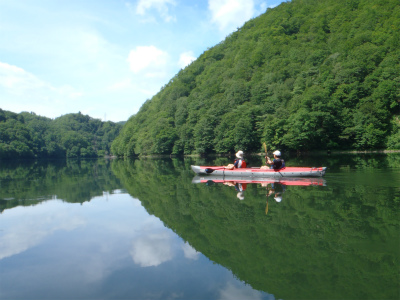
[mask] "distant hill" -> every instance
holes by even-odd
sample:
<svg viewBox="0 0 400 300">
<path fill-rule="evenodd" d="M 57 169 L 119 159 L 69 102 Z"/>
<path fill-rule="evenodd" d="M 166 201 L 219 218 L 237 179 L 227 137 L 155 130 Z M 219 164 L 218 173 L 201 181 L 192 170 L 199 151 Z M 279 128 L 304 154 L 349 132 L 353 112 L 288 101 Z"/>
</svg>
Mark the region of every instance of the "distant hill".
<svg viewBox="0 0 400 300">
<path fill-rule="evenodd" d="M 45 117 L 39 116 L 33 113 L 24 112 L 19 114 L 0 109 L 0 159 L 31 158 L 63 158 L 67 157 L 72 158 L 103 156 L 110 153 L 111 143 L 119 133 L 123 125 L 110 122 L 103 122 L 80 113 L 72 114 L 67 114 L 53 120 Z"/>
<path fill-rule="evenodd" d="M 195 61 L 181 71 L 151 99 L 144 103 L 138 113 L 129 119 L 112 145 L 112 153 L 119 155 L 157 154 L 230 153 L 240 149 L 246 152 L 261 151 L 261 142 L 266 142 L 269 149 L 296 150 L 351 149 L 400 149 L 400 0 L 292 0 L 267 11 L 263 15 L 251 20 L 216 46 L 206 51 Z"/>
</svg>

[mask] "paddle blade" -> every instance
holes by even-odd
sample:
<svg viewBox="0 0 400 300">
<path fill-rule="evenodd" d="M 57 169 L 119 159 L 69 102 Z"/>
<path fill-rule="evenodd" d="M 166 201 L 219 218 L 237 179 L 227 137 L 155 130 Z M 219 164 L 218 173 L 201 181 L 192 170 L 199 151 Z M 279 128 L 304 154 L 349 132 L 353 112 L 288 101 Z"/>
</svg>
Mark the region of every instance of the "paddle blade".
<svg viewBox="0 0 400 300">
<path fill-rule="evenodd" d="M 210 173 L 214 172 L 214 169 L 211 169 L 207 168 L 206 170 L 205 168 L 205 172 L 208 174 L 212 174 Z"/>
<path fill-rule="evenodd" d="M 266 155 L 267 153 L 267 147 L 265 142 L 264 141 L 263 145 Z"/>
</svg>

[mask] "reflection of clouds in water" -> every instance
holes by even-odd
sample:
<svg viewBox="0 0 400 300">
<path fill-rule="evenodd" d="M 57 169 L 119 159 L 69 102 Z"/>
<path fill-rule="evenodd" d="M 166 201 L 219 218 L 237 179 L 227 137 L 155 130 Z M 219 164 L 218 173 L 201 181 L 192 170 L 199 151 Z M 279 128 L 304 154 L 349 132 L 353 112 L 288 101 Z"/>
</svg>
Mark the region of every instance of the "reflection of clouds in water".
<svg viewBox="0 0 400 300">
<path fill-rule="evenodd" d="M 175 234 L 165 227 L 161 221 L 156 216 L 150 216 L 142 222 L 142 227 L 139 231 L 141 234 L 133 240 L 130 253 L 134 262 L 142 267 L 157 266 L 172 259 L 177 253 L 180 247 L 183 251 L 184 257 L 193 260 L 197 260 L 200 254 L 192 247 L 188 243 L 184 243 L 180 240 L 179 244 L 181 244 L 179 248 L 177 247 L 177 242 L 174 238 Z"/>
<path fill-rule="evenodd" d="M 163 232 L 159 233 L 154 233 L 139 237 L 133 243 L 133 247 L 131 251 L 131 255 L 135 263 L 143 267 L 157 266 L 164 262 L 171 260 L 173 256 L 172 245 L 171 247 L 172 239 L 172 235 L 168 232 Z"/>
<path fill-rule="evenodd" d="M 199 252 L 198 252 L 192 247 L 190 245 L 187 241 L 186 243 L 182 245 L 182 249 L 184 253 L 184 256 L 189 259 L 196 260 L 197 260 L 200 254 Z"/>
<path fill-rule="evenodd" d="M 252 299 L 256 300 L 259 299 L 263 299 L 262 294 L 262 293 L 256 290 L 254 290 L 249 286 L 245 285 L 241 287 L 236 286 L 230 282 L 228 282 L 225 288 L 221 290 L 220 291 L 220 295 L 219 299 L 222 300 L 235 300 Z"/>
<path fill-rule="evenodd" d="M 19 207 L 3 212 L 2 217 L 3 221 L 7 224 L 10 224 L 3 231 L 0 241 L 0 259 L 12 256 L 20 253 L 32 247 L 37 245 L 43 240 L 58 230 L 63 230 L 70 231 L 86 224 L 86 221 L 81 217 L 75 216 L 71 217 L 71 214 L 62 210 L 53 209 L 63 202 L 54 200 L 46 203 L 46 205 L 38 205 L 34 207 L 27 208 L 23 207 Z M 13 220 L 22 220 L 24 221 L 13 222 Z M 27 209 L 29 209 L 29 214 L 25 214 Z"/>
<path fill-rule="evenodd" d="M 158 266 L 166 262 L 160 269 L 167 268 L 176 262 L 177 269 L 182 268 L 182 274 L 173 275 L 170 281 L 155 283 L 161 286 L 159 292 L 146 293 L 148 299 L 166 299 L 185 298 L 181 286 L 175 280 L 189 284 L 194 280 L 186 277 L 191 273 L 194 279 L 210 278 L 200 285 L 209 288 L 212 294 L 218 293 L 220 299 L 261 299 L 260 293 L 241 283 L 235 283 L 234 279 L 225 284 L 225 273 L 219 267 L 212 265 L 203 270 L 197 270 L 196 266 L 202 266 L 201 254 L 169 229 L 156 216 L 149 216 L 138 200 L 123 194 L 104 194 L 80 205 L 62 202 L 57 200 L 47 201 L 35 206 L 14 208 L 3 212 L 0 218 L 0 259 L 16 255 L 8 261 L 18 267 L 10 272 L 7 282 L 11 287 L 13 278 L 19 278 L 19 282 L 30 282 L 32 286 L 37 282 L 51 286 L 53 291 L 62 291 L 67 287 L 74 287 L 74 291 L 70 291 L 71 295 L 82 294 L 98 286 L 113 285 L 123 269 L 136 275 L 138 284 L 142 284 L 141 278 L 152 272 L 157 276 L 157 271 L 144 268 L 142 274 L 136 267 L 131 270 L 133 262 L 141 267 Z M 120 281 L 122 290 L 132 288 L 131 277 Z M 43 242 L 43 246 L 38 251 L 21 255 L 22 260 L 18 259 L 18 254 L 33 247 L 40 247 Z M 212 270 L 219 270 L 218 275 L 212 274 Z M 183 260 L 197 260 L 186 264 Z M 215 290 L 222 286 L 226 286 L 221 290 Z M 165 284 L 173 285 L 166 289 Z"/>
</svg>

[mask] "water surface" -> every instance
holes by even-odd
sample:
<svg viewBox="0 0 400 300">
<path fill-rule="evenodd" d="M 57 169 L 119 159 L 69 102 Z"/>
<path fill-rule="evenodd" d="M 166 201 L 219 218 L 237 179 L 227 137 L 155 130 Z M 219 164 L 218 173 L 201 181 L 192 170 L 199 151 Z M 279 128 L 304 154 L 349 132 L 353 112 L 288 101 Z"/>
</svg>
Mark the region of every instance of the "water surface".
<svg viewBox="0 0 400 300">
<path fill-rule="evenodd" d="M 364 299 L 399 299 L 399 250 L 400 154 L 386 155 L 350 155 L 323 157 L 295 157 L 286 159 L 288 166 L 328 166 L 328 171 L 322 181 L 308 185 L 259 183 L 246 185 L 239 198 L 238 185 L 212 182 L 192 183 L 195 174 L 190 169 L 191 164 L 226 164 L 230 161 L 224 157 L 213 160 L 200 159 L 59 161 L 7 163 L 2 162 L 0 168 L 0 298 L 5 299 Z M 261 159 L 256 157 L 248 160 L 251 165 L 260 165 Z"/>
</svg>

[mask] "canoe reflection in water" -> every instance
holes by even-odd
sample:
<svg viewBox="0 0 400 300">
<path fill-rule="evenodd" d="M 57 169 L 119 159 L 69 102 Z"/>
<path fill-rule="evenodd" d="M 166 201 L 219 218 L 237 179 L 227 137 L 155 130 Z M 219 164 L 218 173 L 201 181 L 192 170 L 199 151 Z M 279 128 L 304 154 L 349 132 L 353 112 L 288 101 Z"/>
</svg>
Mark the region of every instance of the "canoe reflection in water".
<svg viewBox="0 0 400 300">
<path fill-rule="evenodd" d="M 277 203 L 282 201 L 282 196 L 285 191 L 287 186 L 326 186 L 326 181 L 321 178 L 290 177 L 276 178 L 255 178 L 231 176 L 219 176 L 206 175 L 202 176 L 195 176 L 192 181 L 192 183 L 203 183 L 208 184 L 217 183 L 221 183 L 225 185 L 234 187 L 237 192 L 237 198 L 244 201 L 244 192 L 247 188 L 247 184 L 261 184 L 261 186 L 266 188 L 267 192 L 266 196 L 267 196 L 266 208 L 265 212 L 268 213 L 268 199 L 271 195 Z"/>
</svg>

